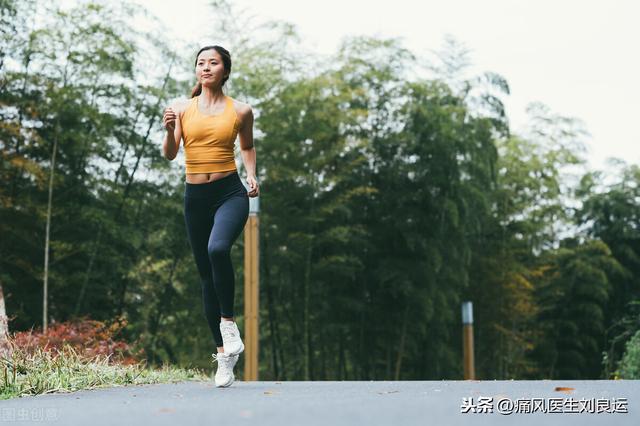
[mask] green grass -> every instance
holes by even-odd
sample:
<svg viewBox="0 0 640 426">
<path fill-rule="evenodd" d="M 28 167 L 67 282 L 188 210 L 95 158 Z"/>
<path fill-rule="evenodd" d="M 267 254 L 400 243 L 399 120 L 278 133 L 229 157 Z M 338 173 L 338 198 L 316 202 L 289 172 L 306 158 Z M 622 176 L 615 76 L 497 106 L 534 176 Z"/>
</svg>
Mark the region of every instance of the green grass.
<svg viewBox="0 0 640 426">
<path fill-rule="evenodd" d="M 200 370 L 179 368 L 164 364 L 161 368 L 155 369 L 147 368 L 144 361 L 137 364 L 123 365 L 115 363 L 105 356 L 99 356 L 88 358 L 81 356 L 70 346 L 66 346 L 62 349 L 49 352 L 39 348 L 29 354 L 16 347 L 11 355 L 0 358 L 0 399 L 7 399 L 24 396 L 60 392 L 71 392 L 79 390 L 118 386 L 176 382 L 188 380 L 206 380 L 211 379 Z"/>
</svg>

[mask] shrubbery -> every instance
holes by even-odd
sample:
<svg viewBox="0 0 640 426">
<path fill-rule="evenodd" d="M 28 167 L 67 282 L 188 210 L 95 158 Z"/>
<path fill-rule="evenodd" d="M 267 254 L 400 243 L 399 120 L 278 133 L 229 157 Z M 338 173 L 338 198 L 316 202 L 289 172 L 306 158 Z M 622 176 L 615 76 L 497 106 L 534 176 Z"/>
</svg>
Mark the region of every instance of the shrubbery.
<svg viewBox="0 0 640 426">
<path fill-rule="evenodd" d="M 159 369 L 148 368 L 143 350 L 136 350 L 134 345 L 115 338 L 126 324 L 125 319 L 119 319 L 109 324 L 85 318 L 77 321 L 51 324 L 46 333 L 39 331 L 17 332 L 8 338 L 8 351 L 0 356 L 0 399 L 54 392 L 67 392 L 98 387 L 171 382 L 189 380 L 207 380 L 208 376 L 196 369 L 182 369 L 165 364 Z"/>
<path fill-rule="evenodd" d="M 68 322 L 52 323 L 46 333 L 39 331 L 16 332 L 10 339 L 24 352 L 31 353 L 39 349 L 49 352 L 62 349 L 65 344 L 72 347 L 77 354 L 82 357 L 93 358 L 97 356 L 104 356 L 109 358 L 110 362 L 126 365 L 137 363 L 145 357 L 143 348 L 135 349 L 133 345 L 122 340 L 118 340 L 118 336 L 123 328 L 127 325 L 126 319 L 121 317 L 110 323 L 84 318 Z"/>
</svg>

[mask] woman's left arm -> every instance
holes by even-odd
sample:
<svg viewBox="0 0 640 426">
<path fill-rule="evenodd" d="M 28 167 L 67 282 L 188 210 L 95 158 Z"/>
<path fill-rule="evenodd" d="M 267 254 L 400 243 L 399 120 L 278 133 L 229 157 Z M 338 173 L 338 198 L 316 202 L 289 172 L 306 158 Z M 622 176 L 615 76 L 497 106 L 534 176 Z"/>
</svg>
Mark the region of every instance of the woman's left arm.
<svg viewBox="0 0 640 426">
<path fill-rule="evenodd" d="M 247 172 L 247 176 L 246 180 L 249 186 L 249 190 L 248 193 L 249 197 L 255 197 L 259 195 L 259 190 L 256 175 L 256 153 L 253 141 L 253 115 L 251 106 L 247 105 L 241 115 L 241 125 L 239 131 L 241 153 L 244 165 Z"/>
</svg>

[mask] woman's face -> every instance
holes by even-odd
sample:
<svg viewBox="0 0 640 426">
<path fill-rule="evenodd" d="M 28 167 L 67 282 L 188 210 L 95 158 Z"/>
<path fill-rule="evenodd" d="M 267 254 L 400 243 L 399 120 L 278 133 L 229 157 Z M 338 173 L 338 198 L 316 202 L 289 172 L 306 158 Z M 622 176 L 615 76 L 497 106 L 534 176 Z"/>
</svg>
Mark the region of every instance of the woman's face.
<svg viewBox="0 0 640 426">
<path fill-rule="evenodd" d="M 204 86 L 217 86 L 222 84 L 222 81 L 225 76 L 224 64 L 220 55 L 215 49 L 209 49 L 201 52 L 198 56 L 196 63 L 196 79 Z"/>
</svg>

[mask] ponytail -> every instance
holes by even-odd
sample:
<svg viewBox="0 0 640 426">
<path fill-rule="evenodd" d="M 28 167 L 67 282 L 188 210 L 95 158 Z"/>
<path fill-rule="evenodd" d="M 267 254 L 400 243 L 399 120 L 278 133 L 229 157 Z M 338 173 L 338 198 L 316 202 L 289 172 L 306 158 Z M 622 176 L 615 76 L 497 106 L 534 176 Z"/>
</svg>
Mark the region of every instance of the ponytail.
<svg viewBox="0 0 640 426">
<path fill-rule="evenodd" d="M 198 82 L 193 88 L 192 90 L 191 97 L 192 98 L 201 94 L 202 90 L 202 86 L 200 82 Z"/>
</svg>

